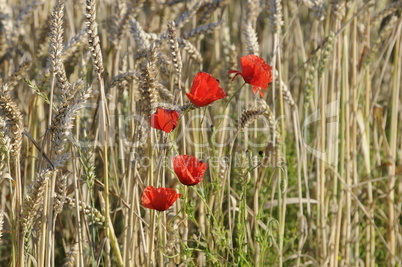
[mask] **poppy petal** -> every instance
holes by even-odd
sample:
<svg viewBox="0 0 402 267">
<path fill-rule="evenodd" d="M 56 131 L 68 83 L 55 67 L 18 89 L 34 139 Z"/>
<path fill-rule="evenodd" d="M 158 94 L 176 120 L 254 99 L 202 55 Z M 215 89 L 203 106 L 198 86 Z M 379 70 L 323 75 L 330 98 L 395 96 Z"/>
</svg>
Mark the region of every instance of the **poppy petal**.
<svg viewBox="0 0 402 267">
<path fill-rule="evenodd" d="M 263 59 L 255 55 L 251 54 L 240 58 L 241 67 L 243 72 L 234 71 L 232 70 L 228 73 L 236 73 L 232 80 L 238 75 L 242 76 L 245 82 L 253 86 L 253 91 L 256 95 L 257 91 L 262 96 L 265 94 L 261 91 L 267 89 L 268 84 L 272 82 L 272 72 L 271 74 L 272 67 L 267 64 Z"/>
<path fill-rule="evenodd" d="M 162 130 L 167 133 L 169 133 L 174 129 L 176 128 L 180 114 L 178 111 L 165 109 L 158 107 L 157 111 L 153 114 L 151 115 L 150 122 L 151 127 L 155 128 L 156 129 Z"/>
<path fill-rule="evenodd" d="M 156 188 L 152 186 L 147 186 L 144 190 L 141 199 L 142 204 L 145 208 L 154 209 L 159 211 L 163 211 L 168 209 L 171 205 L 172 206 L 177 199 L 183 195 L 177 193 L 174 189 L 161 187 L 162 188 Z"/>
<path fill-rule="evenodd" d="M 172 159 L 173 168 L 177 176 L 181 183 L 188 186 L 195 185 L 201 182 L 204 174 L 207 168 L 207 164 L 192 156 L 186 155 L 178 155 Z"/>
<path fill-rule="evenodd" d="M 196 74 L 193 80 L 191 88 L 190 93 L 186 93 L 190 101 L 196 106 L 201 107 L 210 104 L 215 101 L 226 97 L 226 93 L 219 85 L 219 81 L 209 74 L 205 72 L 200 72 Z"/>
</svg>

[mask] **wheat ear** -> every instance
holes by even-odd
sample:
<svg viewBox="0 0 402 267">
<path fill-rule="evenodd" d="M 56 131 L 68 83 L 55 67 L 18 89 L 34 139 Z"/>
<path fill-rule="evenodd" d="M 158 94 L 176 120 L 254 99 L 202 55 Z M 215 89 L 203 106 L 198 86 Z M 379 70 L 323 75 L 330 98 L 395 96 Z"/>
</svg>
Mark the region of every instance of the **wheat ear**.
<svg viewBox="0 0 402 267">
<path fill-rule="evenodd" d="M 52 140 L 52 147 L 56 154 L 60 155 L 65 152 L 65 145 L 70 131 L 73 126 L 73 122 L 78 112 L 83 106 L 86 102 L 90 95 L 91 91 L 91 87 L 87 86 L 84 90 L 77 90 L 77 93 L 76 93 L 70 97 L 65 97 L 61 105 L 52 121 L 51 127 L 50 129 L 53 135 Z M 80 82 L 77 86 L 77 88 L 81 86 Z"/>
<path fill-rule="evenodd" d="M 0 131 L 0 175 L 4 174 L 3 173 L 3 171 L 6 167 L 10 167 L 8 165 L 10 159 L 11 145 L 10 146 L 11 141 L 8 135 L 6 135 L 4 131 Z M 6 122 L 0 115 L 0 129 L 6 129 Z"/>
<path fill-rule="evenodd" d="M 143 50 L 147 49 L 150 45 L 149 35 L 145 32 L 139 22 L 133 19 L 130 22 L 131 32 L 137 45 L 139 50 Z"/>
<path fill-rule="evenodd" d="M 257 35 L 252 25 L 252 22 L 246 20 L 243 33 L 245 40 L 247 48 L 248 54 L 254 54 L 258 56 L 259 54 L 259 47 Z"/>
<path fill-rule="evenodd" d="M 68 43 L 64 45 L 61 55 L 61 59 L 64 63 L 68 58 L 72 57 L 75 52 L 82 47 L 85 42 L 87 42 L 87 29 L 82 29 L 84 30 L 80 30 Z"/>
<path fill-rule="evenodd" d="M 16 159 L 19 157 L 21 146 L 23 129 L 24 129 L 22 116 L 16 104 L 13 102 L 8 94 L 8 88 L 7 84 L 2 86 L 0 93 L 0 116 L 3 117 L 6 123 L 6 127 L 3 129 L 10 138 L 11 151 L 12 159 Z"/>
<path fill-rule="evenodd" d="M 245 128 L 251 123 L 259 118 L 264 116 L 268 114 L 265 106 L 261 106 L 263 107 L 254 107 L 243 111 L 238 120 L 238 126 L 239 130 L 244 131 Z"/>
<path fill-rule="evenodd" d="M 206 2 L 204 4 L 203 3 L 199 9 L 200 13 L 201 11 L 202 13 L 198 22 L 201 24 L 205 23 L 210 17 L 213 12 L 219 8 L 221 8 L 225 6 L 228 2 L 227 0 L 215 0 Z"/>
<path fill-rule="evenodd" d="M 65 204 L 70 205 L 68 206 L 74 207 L 78 206 L 79 210 L 83 212 L 85 214 L 89 216 L 94 219 L 94 222 L 100 225 L 103 225 L 105 221 L 105 217 L 103 216 L 99 210 L 88 205 L 83 202 L 79 201 L 77 206 L 76 200 L 69 197 L 65 197 Z"/>
<path fill-rule="evenodd" d="M 63 28 L 64 6 L 63 2 L 58 2 L 54 8 L 52 14 L 52 18 L 50 30 L 49 49 L 49 63 L 51 72 L 54 74 L 57 80 L 57 85 L 63 94 L 68 91 L 69 85 L 61 58 L 61 54 L 63 49 L 63 35 L 64 31 Z"/>
<path fill-rule="evenodd" d="M 200 7 L 202 2 L 203 1 L 197 1 L 189 10 L 185 12 L 177 18 L 174 22 L 175 27 L 178 29 L 179 29 L 191 19 L 192 19 Z"/>
<path fill-rule="evenodd" d="M 18 67 L 10 76 L 6 81 L 5 84 L 7 84 L 7 90 L 10 91 L 16 86 L 26 72 L 32 65 L 32 64 L 31 60 L 28 59 L 26 60 L 18 66 Z"/>
<path fill-rule="evenodd" d="M 186 39 L 190 39 L 194 38 L 199 35 L 203 34 L 212 33 L 215 29 L 219 27 L 223 24 L 224 20 L 219 20 L 221 21 L 211 23 L 204 25 L 202 25 L 198 27 L 183 34 L 182 33 L 182 38 Z"/>
<path fill-rule="evenodd" d="M 144 59 L 140 66 L 140 88 L 142 99 L 142 110 L 146 116 L 150 116 L 152 111 L 155 107 L 155 105 L 158 101 L 158 95 L 156 90 L 157 84 L 155 76 L 155 60 L 156 54 L 154 50 L 150 50 L 146 59 Z"/>
<path fill-rule="evenodd" d="M 92 58 L 94 68 L 99 78 L 101 78 L 104 71 L 103 60 L 100 45 L 100 40 L 98 34 L 96 19 L 96 9 L 95 0 L 86 0 L 86 18 L 87 24 L 88 42 Z"/>
<path fill-rule="evenodd" d="M 176 75 L 175 78 L 175 84 L 178 89 L 181 89 L 181 78 L 182 62 L 181 55 L 179 50 L 179 46 L 177 38 L 176 30 L 174 22 L 171 22 L 167 24 L 168 28 L 168 37 L 170 48 L 171 56 Z"/>
<path fill-rule="evenodd" d="M 62 267 L 72 267 L 76 266 L 76 258 L 78 251 L 78 243 L 76 243 L 71 245 L 68 252 L 66 252 L 66 257 L 63 263 Z"/>
<path fill-rule="evenodd" d="M 36 179 L 31 183 L 29 191 L 27 195 L 23 204 L 22 223 L 23 228 L 24 236 L 25 249 L 28 250 L 28 244 L 30 239 L 29 234 L 32 228 L 32 224 L 35 217 L 38 216 L 38 213 L 41 207 L 41 201 L 45 191 L 45 187 L 49 179 L 53 176 L 54 173 L 55 172 L 48 168 L 43 170 L 38 174 Z"/>
</svg>

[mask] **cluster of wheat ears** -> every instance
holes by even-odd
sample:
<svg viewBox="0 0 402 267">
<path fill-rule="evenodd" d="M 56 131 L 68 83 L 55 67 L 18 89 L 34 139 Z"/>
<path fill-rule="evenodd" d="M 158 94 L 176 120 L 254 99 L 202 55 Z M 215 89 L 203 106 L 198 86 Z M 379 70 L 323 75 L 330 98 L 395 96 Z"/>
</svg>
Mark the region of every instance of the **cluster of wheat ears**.
<svg viewBox="0 0 402 267">
<path fill-rule="evenodd" d="M 362 266 L 402 266 L 402 38 L 402 0 L 307 0 L 291 1 L 269 0 L 53 0 L 0 0 L 0 266 Z M 263 96 L 256 94 L 239 78 L 232 81 L 227 70 L 240 70 L 239 58 L 251 54 L 257 55 L 272 66 L 272 82 Z M 187 96 L 194 76 L 202 70 L 218 79 L 227 97 L 200 109 L 190 105 Z M 202 181 L 193 187 L 180 184 L 171 164 L 171 159 L 178 154 L 195 156 L 208 164 Z M 145 208 L 140 198 L 148 185 L 173 188 L 182 195 L 167 211 L 158 211 Z M 150 127 L 150 116 L 160 107 L 176 111 L 181 106 L 180 124 L 170 134 Z"/>
</svg>

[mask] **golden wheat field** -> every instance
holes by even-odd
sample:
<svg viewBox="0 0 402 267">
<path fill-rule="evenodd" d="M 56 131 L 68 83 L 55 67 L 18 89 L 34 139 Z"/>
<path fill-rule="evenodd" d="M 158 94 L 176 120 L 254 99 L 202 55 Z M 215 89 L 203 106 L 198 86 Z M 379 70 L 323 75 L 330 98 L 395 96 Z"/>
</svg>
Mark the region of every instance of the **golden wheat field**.
<svg viewBox="0 0 402 267">
<path fill-rule="evenodd" d="M 402 266 L 402 37 L 402 0 L 201 0 L 0 0 L 0 266 L 371 266 Z"/>
</svg>

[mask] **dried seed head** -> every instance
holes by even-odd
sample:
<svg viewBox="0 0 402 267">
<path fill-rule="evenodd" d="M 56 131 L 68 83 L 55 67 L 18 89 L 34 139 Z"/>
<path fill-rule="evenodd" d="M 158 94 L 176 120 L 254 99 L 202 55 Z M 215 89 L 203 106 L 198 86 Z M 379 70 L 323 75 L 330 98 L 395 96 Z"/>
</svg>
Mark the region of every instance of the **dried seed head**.
<svg viewBox="0 0 402 267">
<path fill-rule="evenodd" d="M 32 66 L 32 64 L 31 60 L 27 59 L 26 60 L 22 62 L 14 72 L 10 76 L 6 81 L 7 86 L 4 88 L 8 91 L 11 91 L 18 83 L 27 70 Z"/>
<path fill-rule="evenodd" d="M 174 22 L 170 22 L 167 24 L 168 28 L 168 38 L 171 55 L 172 60 L 176 75 L 175 78 L 175 84 L 177 88 L 181 89 L 181 77 L 182 63 L 181 54 L 179 50 L 179 46 L 177 38 L 176 30 Z"/>
<path fill-rule="evenodd" d="M 283 23 L 283 18 L 281 1 L 279 0 L 269 0 L 268 3 L 270 16 L 271 18 L 270 20 L 275 33 L 280 34 Z"/>
<path fill-rule="evenodd" d="M 239 119 L 238 120 L 238 128 L 243 131 L 249 124 L 253 122 L 259 118 L 264 116 L 267 115 L 267 111 L 266 107 L 262 106 L 264 107 L 254 107 L 243 111 Z"/>
<path fill-rule="evenodd" d="M 205 34 L 213 32 L 214 30 L 222 25 L 224 21 L 222 20 L 220 20 L 220 21 L 204 25 L 202 25 L 198 27 L 183 34 L 182 33 L 182 38 L 186 39 L 190 39 L 202 34 Z"/>
<path fill-rule="evenodd" d="M 95 0 L 86 0 L 86 16 L 87 24 L 88 42 L 93 62 L 93 65 L 99 78 L 101 78 L 104 71 L 102 55 L 100 45 L 100 40 L 98 34 L 96 19 L 96 9 Z"/>
<path fill-rule="evenodd" d="M 74 207 L 78 206 L 78 207 L 80 211 L 81 211 L 92 219 L 93 219 L 93 222 L 99 224 L 99 225 L 103 225 L 105 221 L 105 217 L 102 215 L 100 211 L 95 208 L 90 206 L 83 202 L 79 201 L 78 205 L 77 204 L 75 200 L 69 197 L 65 197 L 65 204 L 70 205 L 68 206 Z"/>
<path fill-rule="evenodd" d="M 258 56 L 259 54 L 259 47 L 257 35 L 252 25 L 252 23 L 247 21 L 244 26 L 244 30 L 243 33 L 247 47 L 248 54 L 253 54 Z"/>
<path fill-rule="evenodd" d="M 10 151 L 12 156 L 17 159 L 20 152 L 22 140 L 22 134 L 24 129 L 22 116 L 17 106 L 11 99 L 9 95 L 3 92 L 8 92 L 7 85 L 5 83 L 0 91 L 0 117 L 2 117 L 6 124 L 3 130 L 10 139 L 11 151 Z"/>
<path fill-rule="evenodd" d="M 149 48 L 150 44 L 150 39 L 149 35 L 145 32 L 139 22 L 133 19 L 130 22 L 131 30 L 131 34 L 132 32 L 135 41 L 138 47 L 138 50 L 144 50 Z"/>
<path fill-rule="evenodd" d="M 156 52 L 153 50 L 149 50 L 148 56 L 140 65 L 140 88 L 142 99 L 141 106 L 142 104 L 142 110 L 146 116 L 150 116 L 156 105 L 154 105 L 158 102 L 157 85 L 155 70 Z"/>
</svg>

